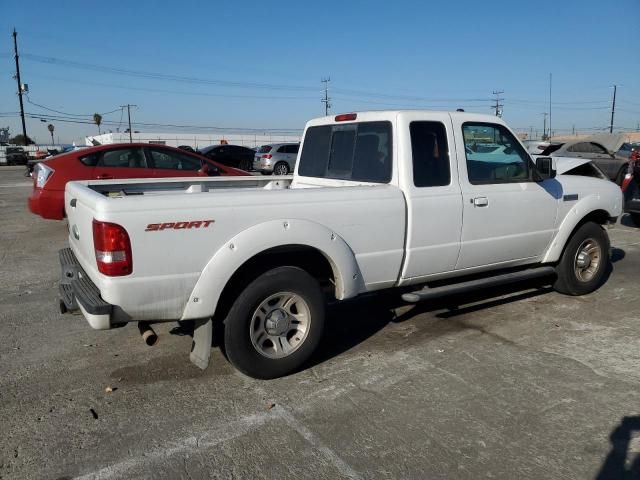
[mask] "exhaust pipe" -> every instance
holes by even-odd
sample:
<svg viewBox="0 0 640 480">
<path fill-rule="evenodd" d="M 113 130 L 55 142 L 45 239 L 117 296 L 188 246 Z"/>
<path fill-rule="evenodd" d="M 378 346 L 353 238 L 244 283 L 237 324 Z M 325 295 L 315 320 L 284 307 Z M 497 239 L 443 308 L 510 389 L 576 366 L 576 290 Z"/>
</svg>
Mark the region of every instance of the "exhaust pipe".
<svg viewBox="0 0 640 480">
<path fill-rule="evenodd" d="M 144 342 L 149 346 L 153 346 L 157 343 L 158 339 L 157 335 L 151 327 L 149 322 L 140 321 L 138 324 L 138 328 Z"/>
</svg>

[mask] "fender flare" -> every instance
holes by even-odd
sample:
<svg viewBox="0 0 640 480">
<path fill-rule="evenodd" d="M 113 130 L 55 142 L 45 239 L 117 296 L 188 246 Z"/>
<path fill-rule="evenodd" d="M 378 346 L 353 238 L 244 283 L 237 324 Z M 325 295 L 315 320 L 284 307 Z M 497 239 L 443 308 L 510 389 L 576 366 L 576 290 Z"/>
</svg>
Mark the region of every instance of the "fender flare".
<svg viewBox="0 0 640 480">
<path fill-rule="evenodd" d="M 180 320 L 210 318 L 215 312 L 221 293 L 235 272 L 246 262 L 258 254 L 275 247 L 290 245 L 300 245 L 315 248 L 323 254 L 331 266 L 335 281 L 335 297 L 340 300 L 352 297 L 364 290 L 364 282 L 354 253 L 344 239 L 327 227 L 311 221 L 299 219 L 280 219 L 255 225 L 241 232 L 226 242 L 215 253 L 203 270 L 190 296 Z"/>
<path fill-rule="evenodd" d="M 566 215 L 545 254 L 541 263 L 549 263 L 559 261 L 565 246 L 574 230 L 579 223 L 590 214 L 596 211 L 605 211 L 611 217 L 611 213 L 605 208 L 603 208 L 601 196 L 597 194 L 591 194 L 581 200 L 572 207 Z"/>
</svg>

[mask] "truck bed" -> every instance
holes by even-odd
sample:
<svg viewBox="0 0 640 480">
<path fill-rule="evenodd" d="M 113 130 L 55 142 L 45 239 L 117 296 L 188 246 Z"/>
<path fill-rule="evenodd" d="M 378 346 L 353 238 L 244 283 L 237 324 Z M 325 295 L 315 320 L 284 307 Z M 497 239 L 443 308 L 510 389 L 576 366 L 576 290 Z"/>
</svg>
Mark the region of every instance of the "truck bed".
<svg viewBox="0 0 640 480">
<path fill-rule="evenodd" d="M 334 234 L 348 245 L 356 255 L 364 291 L 390 287 L 397 283 L 403 256 L 406 221 L 406 205 L 402 191 L 393 185 L 303 186 L 292 189 L 290 177 L 240 177 L 238 178 L 140 180 L 71 182 L 66 187 L 65 200 L 70 230 L 70 246 L 86 273 L 98 287 L 105 301 L 115 305 L 129 305 L 128 313 L 137 319 L 164 320 L 180 319 L 193 289 L 205 268 L 216 254 L 231 246 L 240 256 L 247 253 L 241 249 L 268 247 L 269 238 L 263 238 L 260 233 L 250 234 L 250 240 L 239 241 L 237 236 L 253 231 L 258 232 L 262 224 L 280 225 L 278 236 L 294 238 L 295 232 L 321 225 L 328 237 Z M 127 230 L 131 241 L 133 260 L 133 273 L 125 277 L 106 277 L 97 271 L 93 242 L 92 219 L 119 224 Z M 182 224 L 208 220 L 207 228 L 179 229 L 150 229 L 149 225 Z"/>
</svg>

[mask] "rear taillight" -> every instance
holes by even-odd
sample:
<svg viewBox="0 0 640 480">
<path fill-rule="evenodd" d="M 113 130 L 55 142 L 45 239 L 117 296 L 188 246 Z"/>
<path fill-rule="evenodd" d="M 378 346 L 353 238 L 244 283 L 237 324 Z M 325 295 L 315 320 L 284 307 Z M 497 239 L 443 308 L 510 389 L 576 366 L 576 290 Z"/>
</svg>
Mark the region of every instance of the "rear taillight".
<svg viewBox="0 0 640 480">
<path fill-rule="evenodd" d="M 54 171 L 52 168 L 43 163 L 38 163 L 34 166 L 35 171 L 33 175 L 35 179 L 35 184 L 37 188 L 43 188 L 47 181 L 53 175 Z"/>
<path fill-rule="evenodd" d="M 261 155 L 261 158 L 267 159 L 271 159 L 272 157 L 272 155 L 271 154 L 267 154 L 265 155 Z"/>
<path fill-rule="evenodd" d="M 122 276 L 132 274 L 132 257 L 130 240 L 127 231 L 121 226 L 113 223 L 103 222 L 93 219 L 93 236 L 95 253 L 98 269 L 103 274 L 109 276 Z"/>
</svg>

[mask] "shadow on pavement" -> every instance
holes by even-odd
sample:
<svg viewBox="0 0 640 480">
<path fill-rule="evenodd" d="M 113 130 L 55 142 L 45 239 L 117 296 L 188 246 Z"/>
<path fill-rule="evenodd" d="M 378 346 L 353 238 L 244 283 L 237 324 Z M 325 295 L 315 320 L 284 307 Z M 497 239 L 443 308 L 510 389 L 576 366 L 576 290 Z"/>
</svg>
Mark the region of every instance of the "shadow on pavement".
<svg viewBox="0 0 640 480">
<path fill-rule="evenodd" d="M 305 368 L 319 364 L 343 353 L 358 345 L 381 330 L 390 323 L 402 323 L 424 313 L 443 311 L 436 314 L 436 318 L 443 321 L 429 327 L 434 335 L 443 334 L 452 330 L 471 328 L 455 322 L 447 322 L 446 320 L 453 317 L 519 301 L 525 299 L 544 295 L 552 291 L 548 279 L 537 279 L 504 286 L 484 289 L 461 295 L 455 295 L 416 304 L 409 310 L 396 316 L 395 308 L 410 305 L 403 301 L 398 292 L 384 292 L 332 305 L 328 312 L 323 339 L 317 351 Z"/>
<path fill-rule="evenodd" d="M 623 418 L 621 422 L 610 434 L 611 449 L 604 462 L 595 480 L 635 480 L 640 479 L 640 456 L 639 452 L 630 450 L 632 435 L 635 431 L 637 437 L 640 437 L 640 416 L 631 416 Z"/>
<path fill-rule="evenodd" d="M 626 254 L 624 250 L 621 249 L 616 247 L 612 247 L 611 252 L 611 263 L 615 263 L 625 258 Z"/>
</svg>

